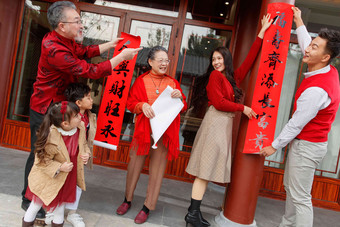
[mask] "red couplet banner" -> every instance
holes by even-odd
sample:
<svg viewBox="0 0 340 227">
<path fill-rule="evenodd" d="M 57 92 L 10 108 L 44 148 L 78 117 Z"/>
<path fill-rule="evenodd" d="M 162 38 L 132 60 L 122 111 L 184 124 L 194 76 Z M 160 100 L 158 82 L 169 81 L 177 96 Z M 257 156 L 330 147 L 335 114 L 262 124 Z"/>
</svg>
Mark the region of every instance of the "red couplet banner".
<svg viewBox="0 0 340 227">
<path fill-rule="evenodd" d="M 113 69 L 111 76 L 107 77 L 104 93 L 99 110 L 97 122 L 97 129 L 94 142 L 94 145 L 116 150 L 119 142 L 123 119 L 125 111 L 126 103 L 131 82 L 137 57 L 136 54 L 132 60 L 127 60 L 122 62 Z M 124 48 L 139 48 L 141 40 L 139 36 L 134 36 L 126 33 L 122 33 L 121 36 L 123 40 L 119 42 L 115 48 L 114 56 L 118 55 Z"/>
<path fill-rule="evenodd" d="M 272 3 L 268 5 L 267 13 L 270 13 L 274 21 L 270 28 L 266 31 L 263 42 L 261 58 L 253 97 L 251 107 L 258 115 L 258 119 L 249 120 L 243 153 L 258 153 L 264 147 L 270 145 L 274 138 L 278 110 L 282 85 L 288 52 L 293 15 L 292 5 L 284 3 Z"/>
</svg>

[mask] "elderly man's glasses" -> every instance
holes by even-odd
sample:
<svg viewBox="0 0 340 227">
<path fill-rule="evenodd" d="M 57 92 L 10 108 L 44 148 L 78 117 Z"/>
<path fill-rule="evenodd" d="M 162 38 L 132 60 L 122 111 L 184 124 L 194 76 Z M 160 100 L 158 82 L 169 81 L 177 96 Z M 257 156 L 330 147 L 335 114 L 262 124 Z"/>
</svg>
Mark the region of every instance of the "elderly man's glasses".
<svg viewBox="0 0 340 227">
<path fill-rule="evenodd" d="M 84 23 L 82 23 L 82 20 L 81 20 L 76 20 L 78 21 L 69 22 L 65 21 L 67 22 L 61 21 L 61 23 L 71 23 L 69 24 L 75 23 L 79 25 Z"/>
</svg>

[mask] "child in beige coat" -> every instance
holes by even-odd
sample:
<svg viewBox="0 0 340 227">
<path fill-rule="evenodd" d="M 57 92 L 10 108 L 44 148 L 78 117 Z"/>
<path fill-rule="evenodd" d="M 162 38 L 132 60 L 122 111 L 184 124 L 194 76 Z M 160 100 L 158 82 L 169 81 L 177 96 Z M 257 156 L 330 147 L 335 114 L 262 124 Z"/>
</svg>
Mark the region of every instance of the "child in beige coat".
<svg viewBox="0 0 340 227">
<path fill-rule="evenodd" d="M 28 188 L 25 196 L 32 201 L 26 212 L 22 222 L 22 226 L 33 227 L 36 214 L 42 206 L 48 210 L 53 211 L 54 215 L 52 222 L 52 226 L 56 227 L 63 226 L 64 220 L 64 211 L 66 203 L 74 203 L 78 198 L 77 194 L 78 190 L 86 190 L 84 174 L 84 164 L 87 163 L 90 156 L 90 151 L 87 144 L 84 125 L 81 120 L 78 106 L 71 102 L 63 101 L 51 105 L 37 133 L 37 141 L 35 145 L 35 162 L 29 175 L 28 180 Z"/>
<path fill-rule="evenodd" d="M 93 101 L 91 94 L 91 90 L 89 86 L 85 84 L 81 83 L 71 83 L 65 91 L 65 96 L 68 101 L 73 102 L 79 107 L 80 111 L 79 113 L 81 117 L 82 123 L 83 121 L 85 126 L 86 132 L 86 136 L 88 147 L 90 148 L 91 154 L 90 158 L 86 166 L 92 169 L 93 161 L 92 157 L 93 149 L 93 141 L 95 136 L 96 130 L 96 115 L 90 111 L 92 109 Z M 79 199 L 74 203 L 70 204 L 66 204 L 66 208 L 68 212 L 66 220 L 71 223 L 75 227 L 85 227 L 85 224 L 81 215 L 77 213 Z M 45 222 L 46 224 L 50 224 L 54 216 L 53 212 L 47 212 Z M 81 196 L 81 191 L 77 195 Z"/>
</svg>

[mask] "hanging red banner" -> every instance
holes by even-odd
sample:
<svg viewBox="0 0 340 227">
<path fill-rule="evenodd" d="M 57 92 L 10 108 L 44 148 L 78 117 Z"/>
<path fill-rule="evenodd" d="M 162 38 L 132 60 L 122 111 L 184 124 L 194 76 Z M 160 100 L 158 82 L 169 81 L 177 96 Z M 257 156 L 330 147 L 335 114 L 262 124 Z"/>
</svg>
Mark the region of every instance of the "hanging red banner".
<svg viewBox="0 0 340 227">
<path fill-rule="evenodd" d="M 267 12 L 271 14 L 271 16 L 274 20 L 270 28 L 266 31 L 263 42 L 261 57 L 255 88 L 252 101 L 251 107 L 258 115 L 258 119 L 249 120 L 243 153 L 258 153 L 264 147 L 270 145 L 274 138 L 278 110 L 282 85 L 285 69 L 289 46 L 292 22 L 293 16 L 292 5 L 284 3 L 272 3 L 268 5 Z"/>
<path fill-rule="evenodd" d="M 122 62 L 113 69 L 111 76 L 107 77 L 107 79 L 101 104 L 99 109 L 97 123 L 97 129 L 94 142 L 94 145 L 116 150 L 119 142 L 123 119 L 125 111 L 126 103 L 131 82 L 137 57 L 137 53 L 132 60 L 126 60 Z M 139 48 L 141 40 L 139 36 L 135 36 L 125 33 L 121 33 L 121 38 L 125 38 L 115 46 L 114 56 L 118 55 L 124 48 Z"/>
</svg>

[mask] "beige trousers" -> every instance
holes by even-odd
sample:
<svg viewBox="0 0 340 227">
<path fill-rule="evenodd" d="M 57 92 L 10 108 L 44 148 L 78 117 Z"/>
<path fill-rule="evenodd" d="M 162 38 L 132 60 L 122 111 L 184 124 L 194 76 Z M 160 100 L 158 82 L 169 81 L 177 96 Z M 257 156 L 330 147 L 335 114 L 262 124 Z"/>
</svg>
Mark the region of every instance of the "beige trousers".
<svg viewBox="0 0 340 227">
<path fill-rule="evenodd" d="M 291 143 L 286 164 L 284 176 L 284 185 L 286 192 L 286 201 L 285 214 L 283 217 L 279 227 L 313 227 L 313 211 L 311 191 L 314 178 L 315 170 L 327 152 L 327 142 L 317 143 L 294 139 Z"/>
<path fill-rule="evenodd" d="M 163 144 L 161 139 L 157 144 L 159 148 L 155 149 L 150 148 L 149 155 L 150 160 L 149 165 L 149 180 L 147 190 L 146 198 L 144 204 L 148 209 L 153 210 L 155 209 L 159 194 L 167 162 L 167 156 L 168 150 Z M 128 201 L 132 201 L 135 189 L 138 181 L 146 159 L 147 155 L 137 155 L 135 149 L 130 149 L 130 161 L 128 165 L 126 183 L 126 187 L 125 196 Z"/>
</svg>

